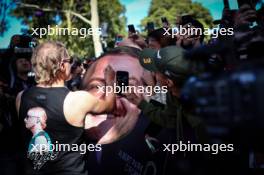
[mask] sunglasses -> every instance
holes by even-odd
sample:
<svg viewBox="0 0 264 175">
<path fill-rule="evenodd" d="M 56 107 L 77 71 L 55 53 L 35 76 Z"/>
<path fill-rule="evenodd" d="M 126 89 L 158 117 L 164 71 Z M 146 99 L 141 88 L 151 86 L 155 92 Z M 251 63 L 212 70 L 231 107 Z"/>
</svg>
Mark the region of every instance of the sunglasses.
<svg viewBox="0 0 264 175">
<path fill-rule="evenodd" d="M 72 64 L 73 62 L 73 58 L 69 58 L 71 59 L 63 59 L 62 62 L 64 63 L 68 63 Z"/>
<path fill-rule="evenodd" d="M 89 65 L 85 63 L 82 64 L 84 69 L 88 69 Z"/>
</svg>

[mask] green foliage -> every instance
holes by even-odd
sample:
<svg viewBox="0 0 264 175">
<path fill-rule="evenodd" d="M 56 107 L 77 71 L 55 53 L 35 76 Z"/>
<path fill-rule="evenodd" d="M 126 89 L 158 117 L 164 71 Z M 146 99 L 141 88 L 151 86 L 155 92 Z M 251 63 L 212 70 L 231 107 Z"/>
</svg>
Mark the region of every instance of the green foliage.
<svg viewBox="0 0 264 175">
<path fill-rule="evenodd" d="M 154 22 L 157 28 L 162 27 L 161 17 L 166 17 L 168 20 L 170 24 L 175 25 L 178 16 L 180 16 L 186 14 L 191 14 L 203 24 L 207 27 L 212 26 L 213 19 L 208 9 L 204 8 L 201 4 L 196 2 L 192 2 L 191 0 L 178 0 L 180 1 L 172 0 L 152 0 L 148 14 L 148 16 L 144 18 L 141 22 L 141 26 L 143 30 L 148 22 Z"/>
<path fill-rule="evenodd" d="M 65 10 L 70 10 L 79 14 L 90 20 L 91 16 L 90 7 L 90 2 L 85 0 L 25 0 L 21 0 L 22 3 L 38 5 L 42 10 L 31 8 L 19 7 L 13 10 L 11 14 L 17 17 L 22 19 L 23 23 L 29 26 L 29 29 L 42 27 L 47 28 L 48 25 L 55 27 L 55 24 L 62 28 L 85 28 L 89 29 L 91 26 L 80 19 L 73 15 L 70 16 L 70 20 L 68 20 L 66 15 Z M 125 27 L 126 19 L 124 15 L 125 9 L 118 0 L 111 0 L 111 4 L 109 0 L 98 0 L 98 12 L 100 24 L 103 22 L 108 22 L 108 37 L 107 41 L 109 41 L 114 38 L 115 38 L 116 34 L 125 34 Z M 55 35 L 51 36 L 46 36 L 39 41 L 41 42 L 47 40 L 58 40 L 64 43 L 68 49 L 71 55 L 75 55 L 79 57 L 83 57 L 86 56 L 90 57 L 94 56 L 94 52 L 92 36 L 89 35 L 85 38 L 80 38 L 80 36 L 74 36 L 70 35 L 62 36 Z M 44 10 L 46 9 L 52 9 L 52 11 Z M 32 33 L 32 30 L 29 30 L 29 33 Z"/>
</svg>

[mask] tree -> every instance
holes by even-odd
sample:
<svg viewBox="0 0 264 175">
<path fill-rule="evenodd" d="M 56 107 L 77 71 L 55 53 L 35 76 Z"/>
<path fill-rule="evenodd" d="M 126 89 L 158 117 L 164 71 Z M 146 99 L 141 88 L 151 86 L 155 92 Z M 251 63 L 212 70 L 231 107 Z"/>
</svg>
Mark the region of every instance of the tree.
<svg viewBox="0 0 264 175">
<path fill-rule="evenodd" d="M 125 33 L 125 25 L 126 19 L 124 16 L 125 8 L 120 4 L 118 0 L 114 0 L 110 3 L 106 0 L 100 0 L 99 3 L 95 0 L 90 0 L 90 3 L 84 0 L 37 0 L 39 1 L 31 0 L 22 0 L 17 3 L 17 7 L 11 11 L 11 14 L 17 17 L 22 19 L 23 23 L 29 26 L 29 33 L 33 33 L 32 28 L 45 28 L 49 25 L 53 28 L 59 27 L 60 28 L 66 28 L 72 31 L 76 28 L 78 29 L 85 28 L 88 30 L 90 28 L 95 29 L 99 27 L 102 22 L 108 22 L 108 34 L 109 38 L 114 38 L 115 35 L 119 33 Z M 70 53 L 76 55 L 80 57 L 87 56 L 100 55 L 102 51 L 102 47 L 99 35 L 94 32 L 93 31 L 93 35 L 82 38 L 80 36 L 66 35 L 65 36 L 59 35 L 47 35 L 43 37 L 40 41 L 52 39 L 61 41 L 65 43 Z"/>
<path fill-rule="evenodd" d="M 143 26 L 146 26 L 147 22 L 154 22 L 156 26 L 161 27 L 162 27 L 161 18 L 162 17 L 166 17 L 170 23 L 171 24 L 175 24 L 176 22 L 176 18 L 181 15 L 186 14 L 190 14 L 194 16 L 197 19 L 204 25 L 207 27 L 212 26 L 213 19 L 209 11 L 205 8 L 199 3 L 195 2 L 193 2 L 190 0 L 182 0 L 178 1 L 172 0 L 152 0 L 151 4 L 149 9 L 148 16 L 144 18 L 141 22 L 141 26 L 144 28 Z"/>
<path fill-rule="evenodd" d="M 7 15 L 9 11 L 15 4 L 16 3 L 11 3 L 7 1 L 9 0 L 2 0 L 0 3 L 0 36 L 3 36 L 4 32 L 8 29 L 9 25 L 9 24 L 6 18 L 7 18 Z"/>
</svg>

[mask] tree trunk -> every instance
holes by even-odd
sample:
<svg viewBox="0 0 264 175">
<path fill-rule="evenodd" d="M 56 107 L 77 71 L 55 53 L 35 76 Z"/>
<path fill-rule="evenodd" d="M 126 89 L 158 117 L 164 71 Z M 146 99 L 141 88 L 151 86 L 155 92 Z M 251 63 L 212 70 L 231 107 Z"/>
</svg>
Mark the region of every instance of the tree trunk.
<svg viewBox="0 0 264 175">
<path fill-rule="evenodd" d="M 100 56 L 103 52 L 102 45 L 100 41 L 100 37 L 96 31 L 99 27 L 99 22 L 98 9 L 98 5 L 97 0 L 92 0 L 90 1 L 91 9 L 91 26 L 93 30 L 93 35 L 92 35 L 94 47 L 95 55 L 96 57 Z"/>
<path fill-rule="evenodd" d="M 67 27 L 71 32 L 72 28 L 71 15 L 70 11 L 73 10 L 73 6 L 74 0 L 70 0 L 69 4 L 68 9 L 65 14 L 66 15 L 67 23 Z M 73 44 L 72 40 L 72 36 L 68 36 L 69 42 L 71 46 Z"/>
</svg>

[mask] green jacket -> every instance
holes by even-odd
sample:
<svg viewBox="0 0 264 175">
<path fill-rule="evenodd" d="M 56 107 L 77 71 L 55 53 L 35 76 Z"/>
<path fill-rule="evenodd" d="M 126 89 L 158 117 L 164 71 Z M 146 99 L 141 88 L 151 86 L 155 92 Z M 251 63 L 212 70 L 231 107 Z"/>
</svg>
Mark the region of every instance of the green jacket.
<svg viewBox="0 0 264 175">
<path fill-rule="evenodd" d="M 173 96 L 169 93 L 167 93 L 167 97 L 166 99 L 167 105 L 163 108 L 159 106 L 156 106 L 151 103 L 146 102 L 148 101 L 143 100 L 138 106 L 146 117 L 147 117 L 153 122 L 165 128 L 176 128 L 177 132 L 177 139 L 182 140 L 183 134 L 183 116 L 189 124 L 194 130 L 197 138 L 200 143 L 208 143 L 208 138 L 205 129 L 205 127 L 201 119 L 195 116 L 194 116 L 183 109 L 181 104 L 178 98 L 174 96 Z"/>
</svg>

